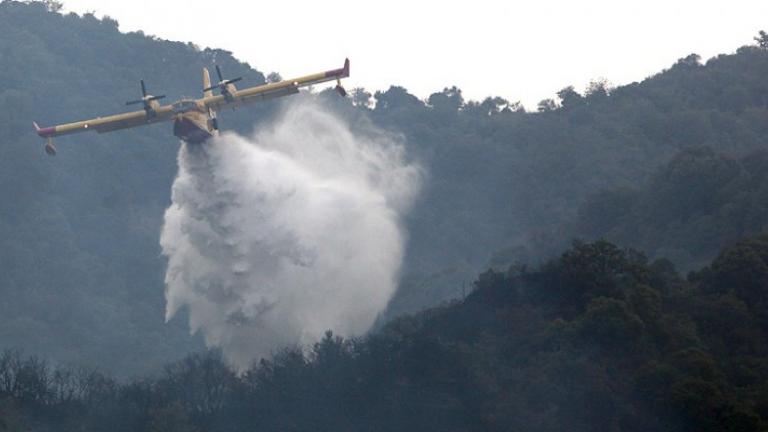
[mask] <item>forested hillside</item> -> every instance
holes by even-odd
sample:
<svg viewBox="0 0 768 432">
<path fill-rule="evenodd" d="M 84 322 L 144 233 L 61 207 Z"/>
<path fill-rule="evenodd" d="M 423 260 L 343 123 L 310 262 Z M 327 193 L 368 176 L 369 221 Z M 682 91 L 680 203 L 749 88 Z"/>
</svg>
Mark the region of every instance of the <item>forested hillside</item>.
<svg viewBox="0 0 768 432">
<path fill-rule="evenodd" d="M 41 152 L 42 141 L 33 133 L 32 121 L 47 125 L 125 110 L 125 102 L 141 94 L 139 79 L 145 79 L 149 90 L 173 98 L 187 94 L 198 95 L 202 86 L 201 68 L 216 62 L 228 73 L 255 83 L 265 82 L 263 76 L 221 50 L 202 50 L 187 44 L 162 41 L 136 33 L 120 34 L 114 21 L 52 13 L 41 3 L 1 2 L 0 7 L 0 59 L 5 83 L 0 90 L 0 209 L 0 290 L 0 346 L 40 353 L 58 361 L 95 366 L 126 375 L 155 368 L 187 351 L 203 348 L 200 340 L 190 337 L 183 317 L 165 326 L 163 288 L 164 261 L 160 257 L 159 237 L 163 211 L 170 201 L 170 186 L 175 174 L 177 142 L 171 138 L 169 125 L 104 135 L 88 134 L 58 140 L 59 156 L 50 159 Z M 251 116 L 236 112 L 222 120 L 223 125 L 249 131 L 253 123 Z"/>
<path fill-rule="evenodd" d="M 623 245 L 629 245 L 648 251 L 652 256 L 670 258 L 687 270 L 700 268 L 725 244 L 731 244 L 744 237 L 768 230 L 768 151 L 759 150 L 738 158 L 731 157 L 707 147 L 684 150 L 652 175 L 649 181 L 637 188 L 610 189 L 590 195 L 580 207 L 575 222 L 565 230 L 584 238 L 605 238 Z"/>
<path fill-rule="evenodd" d="M 579 243 L 538 269 L 511 268 L 506 272 L 486 272 L 475 282 L 473 290 L 464 300 L 393 321 L 380 332 L 360 340 L 344 340 L 330 334 L 306 354 L 297 348 L 288 348 L 273 358 L 257 363 L 242 376 L 235 376 L 216 353 L 197 354 L 170 365 L 160 377 L 118 385 L 105 376 L 84 371 L 48 370 L 43 362 L 8 353 L 0 358 L 0 396 L 6 429 L 56 430 L 241 431 L 249 430 L 420 431 L 760 431 L 768 427 L 768 237 L 764 235 L 743 241 L 723 251 L 709 266 L 683 280 L 666 260 L 650 262 L 639 251 L 623 250 L 607 242 Z"/>
<path fill-rule="evenodd" d="M 428 168 L 429 180 L 409 223 L 412 247 L 403 288 L 393 303 L 395 310 L 406 310 L 461 292 L 461 282 L 471 280 L 471 273 L 489 263 L 492 251 L 500 263 L 538 262 L 554 253 L 573 238 L 598 234 L 571 226 L 588 195 L 618 188 L 643 188 L 663 165 L 688 148 L 706 147 L 729 158 L 739 159 L 768 146 L 768 49 L 746 45 L 734 55 L 722 55 L 703 64 L 697 55 L 685 56 L 669 69 L 641 82 L 612 89 L 599 81 L 582 94 L 569 87 L 558 92 L 558 101 L 542 101 L 538 113 L 525 113 L 518 104 L 494 97 L 481 102 L 464 101 L 459 90 L 452 87 L 422 102 L 398 86 L 375 95 L 376 107 L 367 111 L 376 123 L 405 133 L 411 150 Z M 721 235 L 699 250 L 677 244 L 639 244 L 653 252 L 682 248 L 671 258 L 684 267 L 713 259 L 715 251 L 739 237 Z M 715 228 L 746 234 L 758 232 L 766 225 L 757 219 L 720 220 L 743 226 Z M 658 202 L 669 220 L 687 217 L 678 206 L 666 207 Z M 597 225 L 608 218 L 581 221 Z M 557 247 L 539 247 L 554 241 Z M 710 186 L 723 179 L 708 179 Z M 690 232 L 678 235 L 709 235 Z M 647 225 L 640 219 L 640 230 Z"/>
<path fill-rule="evenodd" d="M 406 222 L 410 242 L 401 286 L 386 316 L 390 318 L 459 296 L 494 255 L 498 264 L 538 262 L 575 237 L 604 236 L 646 248 L 654 257 L 667 255 L 685 268 L 713 259 L 715 252 L 740 236 L 764 229 L 760 205 L 747 206 L 763 195 L 761 159 L 746 156 L 765 148 L 768 126 L 768 50 L 749 46 L 704 62 L 693 54 L 645 81 L 615 88 L 598 81 L 582 93 L 567 87 L 532 113 L 503 98 L 464 101 L 460 89 L 450 88 L 421 100 L 399 86 L 373 94 L 357 88 L 349 99 L 318 97 L 328 108 L 354 125 L 371 124 L 403 138 L 409 157 L 421 163 L 425 173 L 424 188 Z M 242 76 L 248 85 L 264 82 L 263 74 L 224 51 L 166 41 L 139 33 L 121 34 L 114 20 L 56 13 L 48 3 L 0 2 L 0 61 L 5 79 L 0 92 L 0 205 L 0 348 L 20 348 L 60 362 L 99 367 L 121 377 L 156 370 L 157 366 L 203 346 L 197 337 L 189 337 L 184 316 L 164 324 L 163 270 L 158 238 L 176 167 L 177 143 L 166 124 L 102 135 L 86 134 L 59 139 L 57 158 L 46 158 L 31 126 L 33 120 L 45 125 L 124 110 L 124 102 L 135 99 L 143 78 L 151 92 L 167 94 L 169 99 L 200 94 L 202 67 L 219 64 L 228 76 Z M 690 180 L 674 171 L 691 159 L 724 167 L 721 176 L 707 179 L 707 190 L 718 191 L 715 200 L 676 202 L 677 190 L 705 175 L 706 167 Z M 269 104 L 222 115 L 221 126 L 246 133 L 270 117 L 277 105 Z M 710 147 L 711 153 L 680 153 L 691 147 Z M 630 231 L 652 217 L 658 218 L 642 232 Z M 727 216 L 743 209 L 755 215 L 738 219 Z M 751 190 L 738 204 L 731 191 Z M 601 201 L 600 194 L 619 195 L 617 203 Z M 617 218 L 605 217 L 600 206 L 607 207 Z M 663 186 L 663 195 L 650 192 Z"/>
</svg>

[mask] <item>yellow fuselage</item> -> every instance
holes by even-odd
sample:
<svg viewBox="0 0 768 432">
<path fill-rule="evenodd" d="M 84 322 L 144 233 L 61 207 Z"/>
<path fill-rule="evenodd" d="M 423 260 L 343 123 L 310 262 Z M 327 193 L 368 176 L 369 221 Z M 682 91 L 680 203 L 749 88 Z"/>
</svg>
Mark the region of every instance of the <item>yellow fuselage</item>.
<svg viewBox="0 0 768 432">
<path fill-rule="evenodd" d="M 182 100 L 173 105 L 175 115 L 173 118 L 173 132 L 175 136 L 188 143 L 200 143 L 212 137 L 215 131 L 213 120 L 206 111 L 205 107 L 200 104 L 196 101 L 188 100 Z"/>
</svg>

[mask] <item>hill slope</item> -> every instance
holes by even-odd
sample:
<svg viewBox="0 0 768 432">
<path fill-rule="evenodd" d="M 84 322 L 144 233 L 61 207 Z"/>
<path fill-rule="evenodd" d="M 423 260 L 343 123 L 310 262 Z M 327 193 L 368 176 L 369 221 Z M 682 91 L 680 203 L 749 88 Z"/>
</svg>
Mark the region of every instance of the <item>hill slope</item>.
<svg viewBox="0 0 768 432">
<path fill-rule="evenodd" d="M 611 189 L 589 196 L 579 209 L 579 214 L 570 230 L 586 238 L 603 237 L 615 242 L 647 250 L 654 256 L 671 258 L 688 270 L 701 267 L 714 256 L 722 245 L 732 243 L 743 237 L 767 231 L 768 199 L 768 154 L 764 149 L 739 158 L 733 158 L 704 147 L 684 151 L 658 170 L 646 184 L 637 189 Z"/>
<path fill-rule="evenodd" d="M 307 354 L 299 349 L 287 349 L 270 360 L 260 362 L 240 377 L 234 375 L 216 353 L 190 356 L 167 367 L 161 378 L 117 385 L 98 375 L 80 374 L 63 381 L 39 379 L 49 376 L 40 363 L 8 355 L 0 358 L 0 394 L 8 423 L 34 425 L 38 431 L 50 427 L 101 430 L 238 431 L 242 430 L 501 431 L 659 431 L 759 431 L 768 426 L 768 253 L 768 236 L 751 238 L 723 251 L 711 265 L 683 281 L 666 261 L 649 262 L 638 251 L 622 250 L 607 242 L 578 244 L 537 270 L 513 269 L 506 273 L 488 272 L 480 276 L 473 291 L 465 300 L 392 322 L 379 333 L 360 340 L 343 340 L 330 334 Z M 23 384 L 40 381 L 52 384 L 34 387 Z"/>
<path fill-rule="evenodd" d="M 43 157 L 41 142 L 30 129 L 33 120 L 46 125 L 124 110 L 124 101 L 136 99 L 139 79 L 145 79 L 150 90 L 175 98 L 202 88 L 201 69 L 215 62 L 232 75 L 243 75 L 250 84 L 264 82 L 263 76 L 221 50 L 200 50 L 190 45 L 159 40 L 136 33 L 120 34 L 114 21 L 52 13 L 41 3 L 1 2 L 0 7 L 0 58 L 6 82 L 0 92 L 0 125 L 3 131 L 0 141 L 0 229 L 3 247 L 0 253 L 0 318 L 0 343 L 3 347 L 20 348 L 65 362 L 98 366 L 126 375 L 146 371 L 202 345 L 199 339 L 189 337 L 183 317 L 164 325 L 163 273 L 165 265 L 158 243 L 163 211 L 169 203 L 169 189 L 176 171 L 177 144 L 167 124 L 107 135 L 85 135 L 58 140 L 59 154 L 56 158 Z M 223 125 L 249 130 L 252 118 L 238 114 L 222 118 Z"/>
<path fill-rule="evenodd" d="M 145 371 L 200 346 L 200 341 L 187 335 L 184 317 L 163 324 L 163 262 L 157 242 L 175 168 L 176 142 L 164 126 L 59 140 L 59 157 L 43 158 L 39 140 L 31 131 L 32 120 L 46 125 L 123 109 L 123 101 L 136 98 L 139 79 L 145 79 L 151 91 L 166 93 L 171 99 L 200 90 L 200 68 L 219 63 L 229 76 L 243 76 L 249 85 L 265 81 L 263 75 L 225 52 L 160 40 L 138 33 L 122 34 L 113 20 L 51 12 L 44 3 L 0 2 L 0 59 L 6 81 L 0 92 L 0 178 L 0 235 L 4 246 L 0 254 L 0 346 L 20 348 L 65 362 L 98 365 L 125 375 Z M 445 89 L 423 102 L 398 86 L 371 96 L 359 90 L 353 100 L 329 99 L 324 103 L 354 124 L 371 122 L 389 132 L 402 134 L 410 156 L 420 161 L 427 174 L 423 192 L 407 222 L 410 239 L 404 281 L 388 312 L 389 318 L 455 297 L 497 250 L 513 247 L 509 261 L 537 261 L 541 255 L 526 256 L 513 246 L 526 245 L 537 233 L 550 231 L 575 218 L 580 205 L 592 193 L 617 187 L 642 187 L 661 166 L 687 147 L 705 145 L 734 159 L 765 146 L 768 133 L 768 52 L 752 46 L 702 63 L 690 56 L 648 80 L 608 91 L 599 86 L 582 95 L 571 90 L 560 92 L 560 108 L 530 114 L 498 98 L 477 102 L 462 100 L 459 88 Z M 273 114 L 275 105 L 226 114 L 222 126 L 246 133 Z M 712 242 L 701 260 L 724 244 Z M 580 233 L 561 231 L 557 235 L 567 239 Z"/>
<path fill-rule="evenodd" d="M 582 95 L 569 88 L 559 92 L 560 108 L 537 113 L 521 113 L 519 106 L 491 98 L 480 103 L 464 101 L 455 87 L 432 95 L 427 102 L 420 101 L 398 86 L 376 96 L 376 108 L 367 111 L 376 124 L 404 132 L 411 151 L 426 165 L 429 176 L 424 192 L 410 219 L 411 247 L 404 289 L 392 305 L 395 310 L 410 310 L 440 298 L 454 297 L 461 289 L 461 282 L 471 280 L 471 274 L 491 260 L 490 251 L 507 250 L 507 261 L 536 262 L 548 256 L 527 248 L 552 232 L 566 242 L 585 233 L 562 224 L 573 220 L 587 196 L 607 189 L 640 188 L 651 180 L 658 169 L 688 147 L 707 147 L 730 158 L 740 159 L 750 153 L 767 147 L 768 133 L 768 50 L 743 46 L 736 54 L 719 56 L 702 64 L 695 54 L 684 58 L 667 70 L 640 82 L 612 89 L 598 86 Z M 727 245 L 731 237 L 694 252 L 698 263 L 714 258 L 714 251 Z M 763 227 L 754 224 L 738 229 L 745 233 L 758 232 Z"/>
</svg>

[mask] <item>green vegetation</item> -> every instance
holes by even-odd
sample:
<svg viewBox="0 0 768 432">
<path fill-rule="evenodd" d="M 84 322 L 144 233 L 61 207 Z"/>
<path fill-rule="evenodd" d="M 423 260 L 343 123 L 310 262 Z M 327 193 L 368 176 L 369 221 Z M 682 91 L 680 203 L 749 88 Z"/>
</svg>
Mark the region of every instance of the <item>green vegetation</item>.
<svg viewBox="0 0 768 432">
<path fill-rule="evenodd" d="M 245 77 L 251 84 L 265 81 L 262 75 L 220 50 L 200 50 L 191 45 L 157 40 L 139 33 L 121 34 L 113 20 L 52 13 L 46 3 L 0 2 L 0 63 L 5 81 L 0 91 L 0 218 L 0 290 L 0 347 L 20 348 L 68 363 L 102 367 L 123 377 L 151 370 L 187 352 L 203 348 L 201 340 L 189 336 L 184 317 L 164 324 L 163 274 L 165 263 L 160 257 L 158 241 L 163 212 L 170 202 L 169 191 L 175 172 L 177 146 L 170 137 L 168 127 L 149 127 L 117 134 L 69 136 L 57 141 L 60 152 L 56 158 L 47 158 L 41 151 L 41 140 L 33 133 L 32 120 L 47 125 L 121 111 L 140 92 L 139 79 L 145 79 L 150 91 L 167 93 L 171 99 L 202 87 L 201 69 L 215 61 L 231 74 Z M 221 123 L 227 127 L 249 132 L 255 111 L 230 114 Z M 254 110 L 263 117 L 268 105 Z"/>
<path fill-rule="evenodd" d="M 576 221 L 568 230 L 583 238 L 602 238 L 648 251 L 652 256 L 670 258 L 687 270 L 700 267 L 715 255 L 722 245 L 731 244 L 744 237 L 768 230 L 768 152 L 760 150 L 737 159 L 716 152 L 709 148 L 697 148 L 683 151 L 655 173 L 647 183 L 639 189 L 624 188 L 602 191 L 588 197 L 581 206 Z"/>
<path fill-rule="evenodd" d="M 768 238 L 754 234 L 765 230 L 768 117 L 768 55 L 763 32 L 752 45 L 705 62 L 691 54 L 648 80 L 616 88 L 595 81 L 583 94 L 569 86 L 531 112 L 499 97 L 467 102 L 455 86 L 420 100 L 398 85 L 378 93 L 356 88 L 349 99 L 316 96 L 353 125 L 369 122 L 403 137 L 409 156 L 423 164 L 427 175 L 422 195 L 406 221 L 410 239 L 404 281 L 387 317 L 392 317 L 462 295 L 462 284 L 491 262 L 499 270 L 482 273 L 466 298 L 393 320 L 359 341 L 328 337 L 308 352 L 292 347 L 237 377 L 216 353 L 192 354 L 151 378 L 129 380 L 202 348 L 199 338 L 188 336 L 184 317 L 164 324 L 163 263 L 156 243 L 176 166 L 176 148 L 168 129 L 159 126 L 110 134 L 61 138 L 57 159 L 45 158 L 30 122 L 49 124 L 120 110 L 137 95 L 139 78 L 171 99 L 200 90 L 200 69 L 214 63 L 250 84 L 264 82 L 264 75 L 225 52 L 162 40 L 139 33 L 121 34 L 113 20 L 57 14 L 54 2 L 0 2 L 0 62 L 5 80 L 0 92 L 0 233 L 0 348 L 23 348 L 29 357 L 9 352 L 0 357 L 0 430 L 214 431 L 219 430 L 604 430 L 743 431 L 768 429 L 767 340 Z M 222 115 L 222 126 L 245 133 L 274 114 L 275 104 Z M 604 241 L 576 244 L 557 259 L 545 260 L 574 237 L 601 238 L 649 251 L 654 260 Z M 664 256 L 686 271 L 712 263 L 682 279 Z"/>
<path fill-rule="evenodd" d="M 703 63 L 695 53 L 681 59 L 670 68 L 641 82 L 611 89 L 605 82 L 594 81 L 582 95 L 572 87 L 565 88 L 538 113 L 526 112 L 516 103 L 493 97 L 480 102 L 463 100 L 460 89 L 448 88 L 422 101 L 398 86 L 374 94 L 375 106 L 361 90 L 354 108 L 337 101 L 334 106 L 356 122 L 370 119 L 380 127 L 404 133 L 410 154 L 425 165 L 428 177 L 425 189 L 408 220 L 410 246 L 403 286 L 392 304 L 393 315 L 458 295 L 463 283 L 495 256 L 494 265 L 515 262 L 541 262 L 573 238 L 590 235 L 609 235 L 608 230 L 583 232 L 572 225 L 588 196 L 615 188 L 639 190 L 653 180 L 660 168 L 688 149 L 707 147 L 729 159 L 748 160 L 751 153 L 765 149 L 768 132 L 768 51 L 757 46 L 744 46 L 733 55 L 722 55 Z M 741 224 L 737 226 L 687 228 L 686 238 L 713 236 L 710 230 L 722 231 L 699 251 L 694 243 L 640 243 L 654 254 L 670 251 L 676 264 L 689 269 L 713 258 L 717 250 L 742 235 L 759 232 L 765 227 L 759 220 L 720 220 L 725 224 Z M 683 215 L 669 215 L 670 219 L 687 217 Z M 631 241 L 629 236 L 616 239 Z"/>
<path fill-rule="evenodd" d="M 466 299 L 393 321 L 375 334 L 359 340 L 344 340 L 330 334 L 306 353 L 297 348 L 285 350 L 269 360 L 263 360 L 238 377 L 226 366 L 218 353 L 196 354 L 169 365 L 159 377 L 119 384 L 99 374 L 50 368 L 39 360 L 8 353 L 0 358 L 0 398 L 8 424 L 33 426 L 35 430 L 194 431 L 284 430 L 570 431 L 758 431 L 768 426 L 768 235 L 748 239 L 723 251 L 711 265 L 683 280 L 665 260 L 650 262 L 638 251 L 620 249 L 608 242 L 579 243 L 538 269 L 513 268 L 503 273 L 488 271 L 480 276 Z"/>
</svg>

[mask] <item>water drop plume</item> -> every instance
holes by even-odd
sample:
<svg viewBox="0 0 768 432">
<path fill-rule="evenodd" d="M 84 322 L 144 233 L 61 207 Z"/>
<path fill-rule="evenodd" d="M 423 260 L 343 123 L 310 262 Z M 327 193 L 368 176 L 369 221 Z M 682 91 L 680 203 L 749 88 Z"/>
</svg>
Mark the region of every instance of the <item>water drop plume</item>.
<svg viewBox="0 0 768 432">
<path fill-rule="evenodd" d="M 406 238 L 400 220 L 418 191 L 419 167 L 404 160 L 402 145 L 386 134 L 371 127 L 353 133 L 348 124 L 312 103 L 289 106 L 272 126 L 248 139 L 230 132 L 200 145 L 181 145 L 178 157 L 179 171 L 172 188 L 172 203 L 166 211 L 160 242 L 168 263 L 166 278 L 167 321 L 182 308 L 188 308 L 191 332 L 201 331 L 208 345 L 220 347 L 231 363 L 241 369 L 287 345 L 313 343 L 328 329 L 342 335 L 359 335 L 368 330 L 395 291 Z"/>
</svg>

